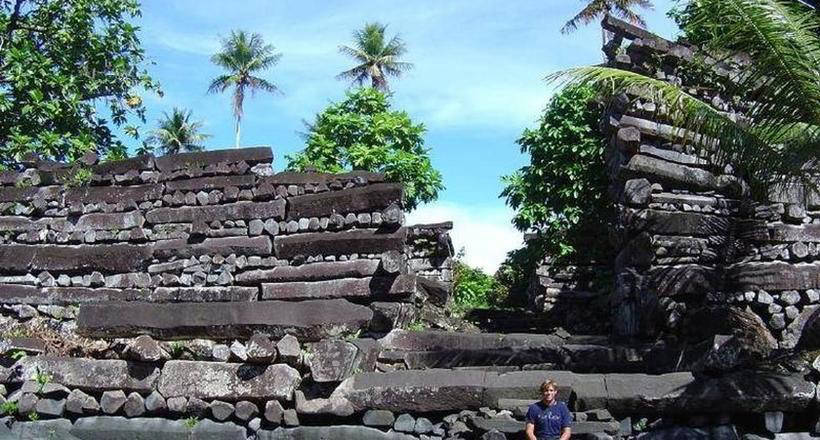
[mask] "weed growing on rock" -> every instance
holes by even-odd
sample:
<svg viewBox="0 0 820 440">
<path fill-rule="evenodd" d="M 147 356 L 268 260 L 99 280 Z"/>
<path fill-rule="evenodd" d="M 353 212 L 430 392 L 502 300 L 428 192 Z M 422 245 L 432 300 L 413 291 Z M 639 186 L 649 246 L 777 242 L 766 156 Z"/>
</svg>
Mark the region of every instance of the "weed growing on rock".
<svg viewBox="0 0 820 440">
<path fill-rule="evenodd" d="M 196 416 L 192 416 L 185 419 L 184 420 L 184 424 L 188 429 L 192 429 L 196 427 L 199 421 L 199 420 Z"/>
<path fill-rule="evenodd" d="M 5 415 L 12 415 L 18 413 L 18 403 L 15 401 L 5 401 L 0 404 L 0 412 Z"/>
</svg>

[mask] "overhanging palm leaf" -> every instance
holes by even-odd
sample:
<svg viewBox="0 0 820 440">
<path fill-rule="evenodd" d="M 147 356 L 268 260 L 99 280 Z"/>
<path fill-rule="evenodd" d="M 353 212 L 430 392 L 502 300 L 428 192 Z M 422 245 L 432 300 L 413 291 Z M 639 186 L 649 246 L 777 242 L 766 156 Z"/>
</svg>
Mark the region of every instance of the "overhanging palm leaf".
<svg viewBox="0 0 820 440">
<path fill-rule="evenodd" d="M 208 89 L 208 93 L 221 93 L 234 86 L 232 101 L 233 112 L 236 120 L 236 147 L 239 148 L 240 138 L 240 125 L 243 114 L 243 107 L 246 89 L 250 90 L 253 95 L 257 89 L 272 93 L 280 93 L 279 89 L 274 83 L 253 75 L 254 72 L 263 71 L 277 64 L 281 57 L 281 53 L 275 53 L 275 48 L 269 44 L 265 44 L 260 34 L 240 31 L 231 31 L 231 36 L 222 42 L 223 47 L 222 51 L 212 56 L 212 62 L 229 72 L 219 76 L 212 81 Z"/>
<path fill-rule="evenodd" d="M 706 34 L 715 36 L 707 44 L 708 51 L 724 61 L 739 53 L 746 54 L 749 61 L 738 74 L 726 80 L 727 89 L 747 105 L 741 123 L 714 109 L 708 104 L 667 83 L 622 70 L 600 67 L 574 69 L 549 76 L 549 81 L 563 81 L 566 86 L 587 85 L 600 89 L 607 95 L 638 92 L 668 106 L 673 122 L 689 133 L 698 133 L 713 152 L 715 164 L 732 163 L 743 171 L 744 175 L 758 192 L 773 183 L 808 182 L 807 166 L 814 166 L 820 150 L 820 66 L 820 39 L 818 35 L 820 21 L 814 12 L 779 0 L 700 0 L 691 4 L 692 14 L 687 27 L 710 30 Z"/>
<path fill-rule="evenodd" d="M 336 79 L 350 80 L 356 84 L 361 85 L 369 78 L 373 87 L 384 91 L 388 90 L 387 76 L 400 77 L 402 73 L 412 69 L 413 64 L 398 60 L 406 51 L 406 46 L 397 35 L 385 43 L 385 36 L 386 26 L 378 23 L 368 23 L 360 30 L 354 32 L 354 46 L 340 45 L 339 52 L 349 56 L 360 64 L 337 75 Z"/>
<path fill-rule="evenodd" d="M 577 29 L 579 25 L 585 25 L 593 21 L 598 20 L 607 14 L 611 14 L 624 19 L 638 26 L 645 27 L 646 24 L 642 16 L 632 11 L 632 8 L 637 7 L 652 9 L 653 6 L 650 0 L 586 0 L 590 2 L 575 16 L 564 24 L 560 31 L 563 33 L 568 33 Z"/>
</svg>

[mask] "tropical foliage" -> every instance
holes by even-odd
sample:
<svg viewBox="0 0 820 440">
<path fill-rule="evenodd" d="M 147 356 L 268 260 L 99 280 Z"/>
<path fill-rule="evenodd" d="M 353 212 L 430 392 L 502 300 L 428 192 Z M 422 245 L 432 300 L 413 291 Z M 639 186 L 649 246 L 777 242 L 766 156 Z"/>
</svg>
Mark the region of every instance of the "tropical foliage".
<svg viewBox="0 0 820 440">
<path fill-rule="evenodd" d="M 411 63 L 398 60 L 406 51 L 406 46 L 398 36 L 394 36 L 388 41 L 385 35 L 386 25 L 375 23 L 368 23 L 360 30 L 355 31 L 353 46 L 343 45 L 339 47 L 340 52 L 349 56 L 359 63 L 354 67 L 338 75 L 337 79 L 350 80 L 361 87 L 366 80 L 370 79 L 373 88 L 383 91 L 388 91 L 388 76 L 400 77 L 402 73 L 414 67 Z"/>
<path fill-rule="evenodd" d="M 646 23 L 642 16 L 632 10 L 635 6 L 650 9 L 654 8 L 651 0 L 583 0 L 588 2 L 586 6 L 575 16 L 564 24 L 561 30 L 562 33 L 568 33 L 577 29 L 579 25 L 585 25 L 593 21 L 599 20 L 608 14 L 624 19 L 637 26 L 646 27 Z"/>
<path fill-rule="evenodd" d="M 538 244 L 543 252 L 555 257 L 564 256 L 581 257 L 577 251 L 583 251 L 585 258 L 595 258 L 587 251 L 608 249 L 607 240 L 602 239 L 613 216 L 613 209 L 607 197 L 608 174 L 605 167 L 604 152 L 606 141 L 596 128 L 602 107 L 594 100 L 595 92 L 586 86 L 564 89 L 552 98 L 535 129 L 526 129 L 517 141 L 523 153 L 530 154 L 530 163 L 502 179 L 506 186 L 501 193 L 508 205 L 516 211 L 512 221 L 516 228 L 522 232 L 535 231 L 539 233 Z M 593 240 L 596 246 L 587 246 Z"/>
<path fill-rule="evenodd" d="M 201 143 L 211 136 L 200 132 L 203 122 L 190 120 L 192 111 L 174 108 L 170 116 L 165 112 L 163 118 L 158 121 L 158 127 L 152 131 L 151 135 L 147 140 L 148 144 L 157 148 L 164 154 L 176 154 L 182 152 L 189 152 L 200 151 L 205 148 Z"/>
<path fill-rule="evenodd" d="M 233 88 L 232 106 L 236 122 L 235 127 L 236 148 L 240 146 L 240 125 L 243 114 L 243 104 L 247 92 L 254 92 L 258 90 L 273 93 L 279 93 L 279 89 L 274 83 L 254 75 L 275 65 L 281 57 L 281 53 L 276 53 L 274 46 L 265 43 L 261 35 L 257 33 L 249 33 L 243 30 L 236 30 L 231 32 L 231 36 L 222 40 L 222 51 L 212 56 L 211 61 L 222 68 L 227 72 L 212 80 L 208 90 L 209 93 L 221 93 L 228 89 Z"/>
<path fill-rule="evenodd" d="M 462 248 L 455 258 L 453 264 L 453 285 L 452 310 L 457 314 L 461 314 L 470 309 L 479 308 L 489 308 L 503 305 L 507 297 L 507 289 L 491 275 L 478 268 L 469 266 L 464 260 L 464 252 Z"/>
<path fill-rule="evenodd" d="M 27 152 L 35 152 L 46 158 L 57 160 L 74 160 L 91 150 L 102 154 L 113 148 L 124 153 L 125 147 L 112 131 L 113 127 L 122 126 L 126 133 L 136 135 L 136 128 L 128 123 L 134 119 L 144 122 L 144 108 L 139 91 L 158 91 L 158 85 L 142 67 L 145 56 L 132 21 L 141 14 L 137 0 L 17 0 L 0 2 L 0 164 L 10 164 Z"/>
<path fill-rule="evenodd" d="M 581 85 L 599 89 L 606 97 L 640 89 L 644 96 L 663 104 L 672 123 L 700 134 L 699 141 L 706 148 L 716 150 L 712 160 L 719 166 L 732 163 L 739 175 L 752 185 L 753 194 L 761 198 L 772 185 L 800 182 L 811 185 L 807 171 L 815 170 L 820 144 L 820 39 L 817 30 L 820 25 L 820 15 L 801 3 L 776 0 L 692 0 L 683 21 L 684 31 L 703 39 L 703 48 L 715 58 L 710 63 L 733 60 L 732 55 L 742 53 L 745 61 L 738 73 L 723 79 L 727 93 L 735 96 L 744 117 L 738 118 L 715 109 L 707 102 L 670 83 L 631 72 L 605 67 L 588 67 L 569 70 L 550 76 L 551 80 L 564 80 L 569 87 Z"/>
<path fill-rule="evenodd" d="M 429 149 L 425 148 L 423 136 L 426 130 L 423 124 L 414 124 L 405 112 L 391 110 L 388 96 L 374 88 L 362 88 L 347 92 L 345 101 L 333 103 L 317 115 L 306 136 L 305 150 L 288 157 L 288 169 L 300 171 L 311 169 L 318 171 L 335 173 L 350 169 L 383 172 L 388 180 L 404 183 L 405 207 L 410 211 L 421 203 L 436 200 L 439 191 L 444 189 L 441 173 L 433 168 L 429 155 Z"/>
</svg>

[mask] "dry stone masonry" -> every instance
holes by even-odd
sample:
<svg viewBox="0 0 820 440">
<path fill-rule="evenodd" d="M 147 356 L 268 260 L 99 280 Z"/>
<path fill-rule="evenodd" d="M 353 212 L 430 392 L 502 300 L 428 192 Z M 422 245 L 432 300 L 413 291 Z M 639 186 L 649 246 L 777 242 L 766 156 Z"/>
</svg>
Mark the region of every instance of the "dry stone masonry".
<svg viewBox="0 0 820 440">
<path fill-rule="evenodd" d="M 809 192 L 796 188 L 762 208 L 743 204 L 743 183 L 728 170 L 714 170 L 705 156 L 675 141 L 675 130 L 653 120 L 649 102 L 640 107 L 608 115 L 606 131 L 613 137 L 613 188 L 619 196 L 621 251 L 613 266 L 603 262 L 574 267 L 543 266 L 533 284 L 533 301 L 547 316 L 523 333 L 446 331 L 462 324 L 447 312 L 453 280 L 452 223 L 405 226 L 401 186 L 367 171 L 338 174 L 271 172 L 272 150 L 257 148 L 139 157 L 100 165 L 92 154 L 71 165 L 26 158 L 21 169 L 0 174 L 0 439 L 23 439 L 450 440 L 523 439 L 524 416 L 542 380 L 554 378 L 573 415 L 573 437 L 592 440 L 647 439 L 780 440 L 817 439 L 820 359 L 798 360 L 782 350 L 807 341 L 820 292 L 815 268 L 814 208 Z M 691 51 L 609 18 L 604 24 L 615 36 L 607 49 L 613 64 L 643 70 L 642 56 L 686 57 Z M 615 292 L 604 290 L 595 276 L 601 266 L 615 267 Z M 615 49 L 625 38 L 633 40 L 624 53 Z"/>
</svg>

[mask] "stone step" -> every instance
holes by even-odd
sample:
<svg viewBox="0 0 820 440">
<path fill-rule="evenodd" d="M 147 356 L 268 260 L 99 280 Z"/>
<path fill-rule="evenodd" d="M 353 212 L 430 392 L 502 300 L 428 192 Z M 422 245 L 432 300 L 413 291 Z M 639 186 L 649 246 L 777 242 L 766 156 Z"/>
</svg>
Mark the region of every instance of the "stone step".
<svg viewBox="0 0 820 440">
<path fill-rule="evenodd" d="M 57 383 L 69 388 L 77 388 L 87 392 L 99 392 L 111 390 L 123 390 L 128 392 L 134 391 L 147 393 L 156 388 L 160 375 L 160 368 L 151 364 L 118 360 L 102 360 L 79 358 L 35 356 L 29 356 L 18 360 L 12 367 L 8 368 L 0 382 L 12 384 L 19 384 L 29 380 L 39 374 L 47 374 L 51 382 Z"/>
<path fill-rule="evenodd" d="M 153 289 L 124 289 L 73 287 L 49 287 L 41 288 L 33 286 L 10 284 L 0 284 L 0 302 L 7 304 L 50 305 L 64 305 L 116 301 L 139 301 L 156 303 L 177 302 L 211 302 L 234 301 L 255 301 L 259 295 L 259 289 L 255 287 L 228 286 L 224 287 L 215 286 L 201 287 L 160 287 Z"/>
<path fill-rule="evenodd" d="M 354 304 L 342 299 L 327 300 L 312 300 L 296 302 L 276 301 L 213 303 L 179 303 L 173 304 L 119 303 L 115 302 L 81 305 L 77 322 L 77 332 L 82 335 L 101 338 L 134 337 L 145 334 L 161 339 L 211 338 L 218 339 L 236 338 L 247 339 L 255 332 L 262 332 L 278 338 L 290 333 L 303 341 L 315 341 L 354 332 L 366 326 L 372 317 L 372 311 L 367 307 Z"/>
<path fill-rule="evenodd" d="M 508 405 L 509 399 L 538 399 L 538 386 L 549 377 L 559 382 L 559 399 L 566 401 L 576 411 L 602 407 L 614 413 L 635 413 L 658 414 L 672 411 L 678 414 L 731 412 L 802 411 L 814 403 L 816 386 L 799 376 L 745 371 L 714 378 L 695 378 L 691 373 L 683 372 L 658 375 L 636 374 L 580 374 L 567 371 L 523 371 L 502 374 L 484 371 L 431 369 L 402 371 L 387 373 L 361 373 L 345 380 L 331 395 L 331 399 L 347 399 L 355 410 L 376 409 L 417 412 L 456 411 L 464 409 L 476 409 L 485 406 L 496 409 L 501 401 Z"/>
<path fill-rule="evenodd" d="M 195 397 L 205 400 L 216 399 L 231 402 L 242 400 L 291 400 L 295 388 L 299 386 L 301 379 L 300 373 L 286 364 L 262 365 L 216 362 L 186 361 L 167 361 L 163 367 L 158 383 L 158 390 L 165 398 L 180 397 Z"/>
<path fill-rule="evenodd" d="M 235 276 L 235 283 L 240 284 L 249 284 L 256 285 L 260 282 L 267 282 L 272 283 L 302 281 L 320 281 L 344 278 L 362 278 L 374 275 L 379 268 L 380 261 L 375 259 L 359 259 L 358 260 L 331 262 L 321 262 L 305 264 L 297 266 L 281 266 L 270 269 L 257 269 L 240 273 Z"/>
<path fill-rule="evenodd" d="M 100 416 L 96 417 L 87 417 L 78 419 L 68 432 L 75 437 L 84 440 L 209 440 L 220 439 L 229 440 L 243 440 L 247 438 L 245 428 L 230 422 L 219 423 L 206 419 L 197 421 L 192 428 L 187 420 L 170 420 L 158 418 L 139 418 L 131 419 L 123 417 L 111 417 Z"/>
<path fill-rule="evenodd" d="M 260 430 L 256 432 L 256 440 L 330 440 L 328 439 L 341 440 L 351 439 L 360 440 L 417 440 L 418 437 L 393 431 L 385 432 L 378 429 L 362 426 L 302 426 L 293 428 L 285 428 L 281 427 L 274 430 Z"/>
</svg>

